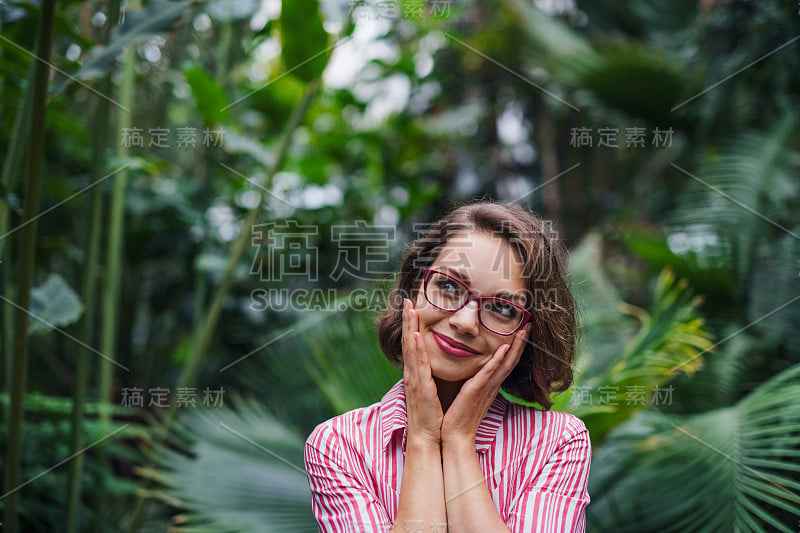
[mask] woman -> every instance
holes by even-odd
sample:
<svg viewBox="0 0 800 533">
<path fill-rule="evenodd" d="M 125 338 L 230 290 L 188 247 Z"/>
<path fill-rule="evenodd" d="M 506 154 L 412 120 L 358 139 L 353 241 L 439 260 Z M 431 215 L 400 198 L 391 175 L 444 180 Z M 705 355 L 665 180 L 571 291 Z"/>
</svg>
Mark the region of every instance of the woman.
<svg viewBox="0 0 800 533">
<path fill-rule="evenodd" d="M 306 441 L 305 459 L 312 495 L 312 507 L 321 531 L 478 532 L 584 531 L 591 446 L 585 425 L 572 415 L 547 410 L 552 404 L 550 394 L 565 390 L 571 385 L 575 337 L 575 309 L 566 276 L 563 245 L 548 236 L 544 223 L 526 210 L 510 205 L 482 202 L 459 207 L 431 227 L 406 253 L 388 306 L 377 326 L 383 354 L 403 369 L 403 378 L 378 403 L 340 415 L 319 425 Z M 501 386 L 508 394 L 544 407 L 540 409 L 509 402 L 498 393 Z"/>
</svg>

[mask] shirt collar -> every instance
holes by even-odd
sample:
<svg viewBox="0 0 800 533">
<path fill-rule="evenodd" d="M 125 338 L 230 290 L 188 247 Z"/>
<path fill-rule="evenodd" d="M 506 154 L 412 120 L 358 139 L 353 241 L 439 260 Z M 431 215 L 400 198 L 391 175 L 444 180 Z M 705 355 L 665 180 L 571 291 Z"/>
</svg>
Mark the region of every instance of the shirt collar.
<svg viewBox="0 0 800 533">
<path fill-rule="evenodd" d="M 381 442 L 384 450 L 389 444 L 395 431 L 403 431 L 403 447 L 405 447 L 405 432 L 407 425 L 407 420 L 404 385 L 402 379 L 385 394 L 380 403 L 381 431 Z M 500 428 L 508 407 L 508 401 L 498 394 L 489 408 L 476 433 L 476 450 L 480 453 L 487 451 L 491 446 Z"/>
</svg>

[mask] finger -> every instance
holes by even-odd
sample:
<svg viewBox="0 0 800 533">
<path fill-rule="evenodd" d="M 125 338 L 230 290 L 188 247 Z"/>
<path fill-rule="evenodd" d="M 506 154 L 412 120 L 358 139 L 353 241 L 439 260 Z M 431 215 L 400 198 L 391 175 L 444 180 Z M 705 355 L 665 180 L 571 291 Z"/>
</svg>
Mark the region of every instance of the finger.
<svg viewBox="0 0 800 533">
<path fill-rule="evenodd" d="M 404 299 L 402 317 L 402 332 L 401 343 L 404 367 L 404 375 L 406 369 L 413 370 L 413 361 L 415 358 L 415 343 L 411 326 L 411 319 L 410 315 L 411 311 L 411 303 L 409 299 Z"/>
<path fill-rule="evenodd" d="M 502 379 L 495 378 L 496 372 L 511 347 L 509 344 L 502 344 L 495 352 L 486 364 L 472 377 L 462 386 L 462 391 L 467 390 L 477 390 L 482 391 L 498 389 Z"/>
<path fill-rule="evenodd" d="M 489 379 L 496 374 L 507 360 L 509 354 L 513 348 L 513 344 L 507 344 L 500 345 L 491 358 L 484 367 L 489 378 Z"/>
<path fill-rule="evenodd" d="M 515 366 L 519 359 L 527 344 L 530 327 L 526 327 L 516 333 L 515 334 L 509 352 L 504 361 L 509 363 L 513 366 Z"/>
<path fill-rule="evenodd" d="M 422 334 L 418 332 L 414 332 L 415 347 L 417 367 L 420 371 L 420 377 L 431 377 L 430 363 L 429 356 L 425 348 Z"/>
<path fill-rule="evenodd" d="M 493 378 L 502 382 L 517 364 L 524 350 L 530 328 L 526 327 L 515 334 L 510 344 L 507 343 L 500 346 L 498 348 L 482 369 L 489 380 Z"/>
<path fill-rule="evenodd" d="M 529 326 L 514 334 L 514 338 L 510 347 L 506 354 L 504 354 L 500 367 L 503 375 L 503 380 L 509 374 L 518 363 L 528 343 L 528 337 L 530 330 Z"/>
</svg>

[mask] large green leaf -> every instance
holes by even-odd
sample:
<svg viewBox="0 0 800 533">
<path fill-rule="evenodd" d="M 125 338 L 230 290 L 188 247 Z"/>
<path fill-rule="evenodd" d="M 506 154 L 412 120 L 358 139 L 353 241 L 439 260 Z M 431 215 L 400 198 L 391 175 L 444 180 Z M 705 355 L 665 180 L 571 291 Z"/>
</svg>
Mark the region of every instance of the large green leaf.
<svg viewBox="0 0 800 533">
<path fill-rule="evenodd" d="M 593 43 L 562 21 L 544 13 L 529 2 L 521 0 L 509 0 L 510 5 L 520 16 L 520 22 L 526 33 L 527 43 L 525 50 L 530 66 L 544 69 L 554 81 L 571 87 L 590 91 L 596 99 L 631 116 L 645 119 L 656 125 L 668 124 L 679 127 L 678 118 L 671 110 L 684 93 L 693 91 L 694 82 L 685 74 L 680 65 L 647 46 L 631 41 L 616 41 L 612 43 Z"/>
<path fill-rule="evenodd" d="M 680 65 L 648 47 L 627 43 L 616 43 L 612 46 L 606 46 L 599 48 L 602 59 L 588 70 L 582 77 L 576 80 L 576 86 L 593 92 L 595 96 L 606 104 L 622 111 L 633 117 L 643 118 L 658 126 L 668 125 L 677 126 L 677 118 L 671 109 L 678 103 L 683 93 L 690 84 Z"/>
<path fill-rule="evenodd" d="M 59 274 L 51 274 L 43 284 L 31 290 L 31 297 L 30 312 L 37 318 L 29 317 L 28 333 L 33 333 L 51 330 L 55 327 L 61 327 L 69 325 L 78 320 L 83 312 L 84 308 L 78 295 Z"/>
<path fill-rule="evenodd" d="M 293 75 L 307 82 L 319 77 L 322 73 L 330 56 L 328 36 L 323 26 L 318 0 L 292 0 L 282 2 L 280 20 L 281 32 L 283 40 L 282 57 L 287 71 L 292 71 Z"/>
<path fill-rule="evenodd" d="M 800 511 L 800 365 L 796 365 L 764 383 L 734 406 L 694 415 L 664 415 L 654 411 L 642 413 L 615 431 L 593 457 L 590 493 L 594 496 L 587 520 L 597 531 L 710 531 L 770 531 L 795 532 Z"/>
<path fill-rule="evenodd" d="M 213 125 L 225 122 L 228 115 L 228 104 L 227 97 L 223 88 L 201 67 L 194 67 L 184 70 L 184 75 L 191 90 L 199 113 L 205 124 Z"/>
</svg>

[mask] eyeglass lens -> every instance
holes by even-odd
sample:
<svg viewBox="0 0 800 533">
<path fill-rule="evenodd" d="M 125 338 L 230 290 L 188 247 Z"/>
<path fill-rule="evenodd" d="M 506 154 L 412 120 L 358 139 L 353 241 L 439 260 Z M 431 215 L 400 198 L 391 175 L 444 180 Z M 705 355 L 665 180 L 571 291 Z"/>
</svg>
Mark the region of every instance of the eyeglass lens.
<svg viewBox="0 0 800 533">
<path fill-rule="evenodd" d="M 437 272 L 432 272 L 426 286 L 426 298 L 434 305 L 445 310 L 454 311 L 462 307 L 469 297 L 469 292 L 463 284 L 453 278 Z M 508 301 L 498 298 L 487 298 L 482 300 L 479 312 L 481 321 L 490 329 L 498 333 L 510 333 L 517 327 L 523 318 L 523 313 L 520 307 Z"/>
</svg>

